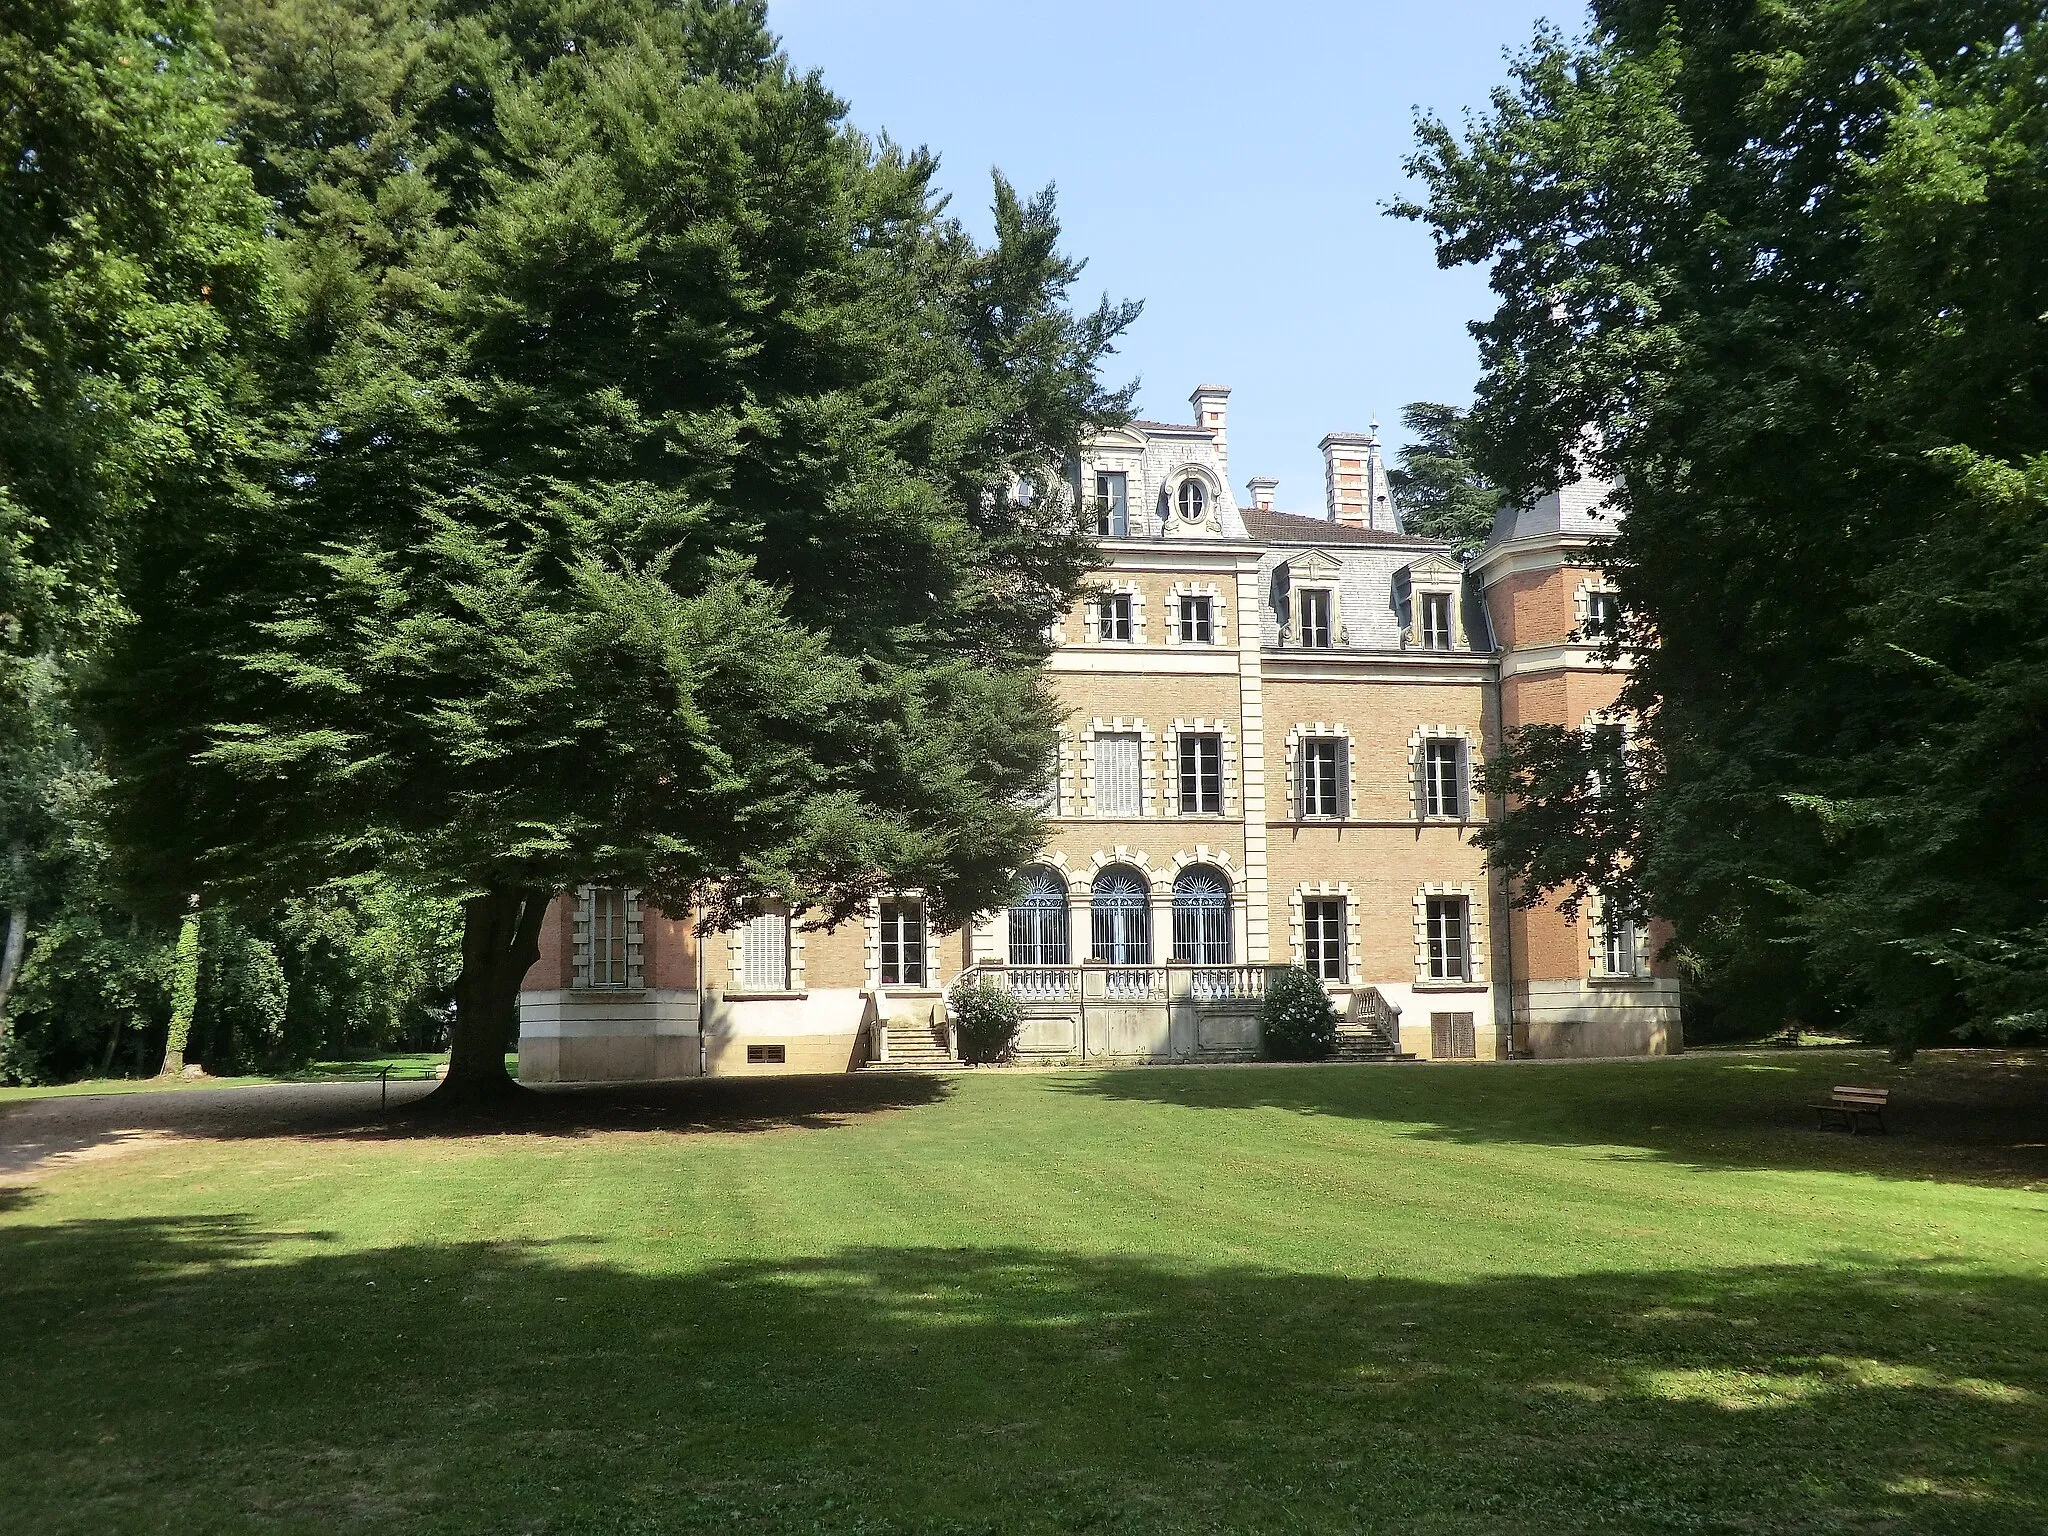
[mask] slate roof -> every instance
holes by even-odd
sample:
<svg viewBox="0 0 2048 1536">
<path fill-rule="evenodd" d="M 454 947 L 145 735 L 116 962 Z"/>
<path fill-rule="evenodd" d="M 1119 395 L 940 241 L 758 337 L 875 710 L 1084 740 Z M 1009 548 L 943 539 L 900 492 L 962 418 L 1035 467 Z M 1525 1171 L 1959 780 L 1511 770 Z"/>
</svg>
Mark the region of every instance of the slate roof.
<svg viewBox="0 0 2048 1536">
<path fill-rule="evenodd" d="M 1487 540 L 1488 547 L 1519 539 L 1557 533 L 1589 535 L 1611 534 L 1618 531 L 1624 516 L 1616 509 L 1601 505 L 1613 488 L 1612 482 L 1588 478 L 1573 482 L 1525 507 L 1502 509 Z"/>
<path fill-rule="evenodd" d="M 1409 549 L 1448 549 L 1449 545 L 1442 540 L 1383 530 L 1368 530 L 1324 518 L 1247 508 L 1240 508 L 1249 538 L 1254 542 L 1376 546 Z"/>
<path fill-rule="evenodd" d="M 1165 423 L 1139 419 L 1126 424 L 1131 428 L 1147 432 L 1186 435 L 1198 435 L 1206 438 L 1212 436 L 1211 429 L 1188 423 Z"/>
</svg>

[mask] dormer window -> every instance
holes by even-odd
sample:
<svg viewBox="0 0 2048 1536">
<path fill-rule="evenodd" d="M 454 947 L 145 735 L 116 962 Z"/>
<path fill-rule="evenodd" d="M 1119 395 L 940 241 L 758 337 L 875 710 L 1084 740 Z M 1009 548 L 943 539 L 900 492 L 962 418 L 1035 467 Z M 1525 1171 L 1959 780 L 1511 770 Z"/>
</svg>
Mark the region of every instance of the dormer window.
<svg viewBox="0 0 2048 1536">
<path fill-rule="evenodd" d="M 1127 474 L 1120 472 L 1101 472 L 1096 475 L 1096 494 L 1097 534 L 1104 537 L 1129 537 Z"/>
<path fill-rule="evenodd" d="M 1179 488 L 1177 497 L 1179 514 L 1182 520 L 1191 523 L 1201 522 L 1207 512 L 1208 500 L 1205 486 L 1198 480 L 1190 479 L 1184 481 Z"/>
<path fill-rule="evenodd" d="M 1426 592 L 1420 595 L 1419 633 L 1422 648 L 1432 650 L 1450 650 L 1452 646 L 1451 595 L 1443 592 Z"/>
<path fill-rule="evenodd" d="M 1299 595 L 1299 628 L 1300 644 L 1305 648 L 1330 648 L 1332 644 L 1332 595 L 1327 589 L 1302 589 Z"/>
</svg>

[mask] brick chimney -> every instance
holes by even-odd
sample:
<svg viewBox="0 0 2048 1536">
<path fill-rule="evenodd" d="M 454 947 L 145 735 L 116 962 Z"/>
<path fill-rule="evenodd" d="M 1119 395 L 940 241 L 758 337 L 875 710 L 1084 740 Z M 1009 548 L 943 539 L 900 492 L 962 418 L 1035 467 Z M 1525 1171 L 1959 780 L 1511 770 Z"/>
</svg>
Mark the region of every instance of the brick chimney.
<svg viewBox="0 0 2048 1536">
<path fill-rule="evenodd" d="M 1258 476 L 1250 478 L 1246 484 L 1254 508 L 1263 511 L 1270 511 L 1274 509 L 1276 492 L 1278 481 L 1273 477 Z"/>
<path fill-rule="evenodd" d="M 1191 394 L 1190 399 L 1196 425 L 1209 429 L 1213 434 L 1219 457 L 1222 461 L 1227 482 L 1227 434 L 1226 427 L 1227 405 L 1230 389 L 1225 385 L 1199 385 Z"/>
<path fill-rule="evenodd" d="M 1325 436 L 1319 445 L 1325 457 L 1327 510 L 1332 521 L 1363 529 L 1400 531 L 1400 517 L 1382 459 L 1376 420 L 1366 433 L 1334 432 Z"/>
</svg>

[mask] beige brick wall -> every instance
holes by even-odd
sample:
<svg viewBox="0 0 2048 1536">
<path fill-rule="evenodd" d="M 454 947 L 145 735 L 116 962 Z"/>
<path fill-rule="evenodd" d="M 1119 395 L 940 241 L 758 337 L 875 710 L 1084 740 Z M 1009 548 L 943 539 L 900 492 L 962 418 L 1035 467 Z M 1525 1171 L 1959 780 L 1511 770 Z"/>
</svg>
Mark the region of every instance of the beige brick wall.
<svg viewBox="0 0 2048 1536">
<path fill-rule="evenodd" d="M 1415 817 L 1410 737 L 1422 726 L 1464 727 L 1474 740 L 1475 762 L 1484 757 L 1492 724 L 1487 686 L 1475 683 L 1429 684 L 1376 682 L 1304 683 L 1268 680 L 1265 687 L 1266 782 L 1269 820 L 1285 820 L 1292 812 L 1286 736 L 1297 725 L 1344 725 L 1351 742 L 1353 820 L 1411 820 Z"/>
<path fill-rule="evenodd" d="M 1292 898 L 1300 883 L 1348 882 L 1358 919 L 1356 963 L 1363 983 L 1410 982 L 1416 979 L 1415 894 L 1426 883 L 1471 886 L 1481 919 L 1491 931 L 1482 854 L 1469 843 L 1469 833 L 1448 824 L 1408 829 L 1384 827 L 1327 827 L 1310 825 L 1274 829 L 1269 853 L 1270 911 L 1274 963 L 1286 963 L 1293 958 L 1289 937 Z"/>
</svg>

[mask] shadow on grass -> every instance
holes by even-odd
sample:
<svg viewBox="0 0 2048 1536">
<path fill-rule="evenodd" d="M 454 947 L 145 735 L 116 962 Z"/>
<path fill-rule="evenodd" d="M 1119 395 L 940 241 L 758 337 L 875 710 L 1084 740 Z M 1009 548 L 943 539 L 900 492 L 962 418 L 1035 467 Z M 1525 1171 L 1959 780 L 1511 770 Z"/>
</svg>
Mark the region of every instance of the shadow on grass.
<svg viewBox="0 0 2048 1536">
<path fill-rule="evenodd" d="M 1879 1051 L 1692 1056 L 1647 1061 L 1526 1063 L 1510 1065 L 1313 1066 L 1232 1071 L 1140 1070 L 1109 1072 L 1066 1080 L 1071 1091 L 1102 1098 L 1224 1110 L 1272 1109 L 1398 1123 L 1406 1136 L 1462 1142 L 1623 1147 L 1697 1166 L 1827 1170 L 2005 1186 L 2048 1181 L 2048 1061 L 2040 1052 L 1930 1051 L 1901 1068 Z M 1848 1135 L 1822 1126 L 1810 1104 L 1844 1081 L 1892 1089 L 1888 1135 Z"/>
<path fill-rule="evenodd" d="M 1015 1248 L 876 1248 L 661 1274 L 591 1263 L 586 1243 L 425 1245 L 340 1253 L 303 1234 L 265 1234 L 229 1217 L 0 1227 L 1 1508 L 37 1532 L 305 1529 L 652 1531 L 815 1529 L 970 1531 L 1289 1529 L 1424 1532 L 1824 1531 L 2019 1532 L 2048 1528 L 2048 1442 L 2042 1411 L 2048 1287 L 2040 1278 L 1953 1268 L 1789 1267 L 1426 1282 L 1158 1264 Z"/>
<path fill-rule="evenodd" d="M 171 1093 L 27 1100 L 0 1114 L 0 1176 L 29 1176 L 58 1159 L 97 1155 L 154 1137 L 211 1140 L 287 1137 L 395 1140 L 521 1136 L 576 1137 L 619 1132 L 730 1133 L 830 1129 L 878 1114 L 936 1103 L 951 1091 L 944 1079 L 907 1075 L 732 1079 L 519 1091 L 512 1100 L 486 1108 L 437 1106 L 421 1084 L 392 1085 L 390 1107 L 381 1107 L 377 1083 L 277 1084 Z"/>
</svg>

